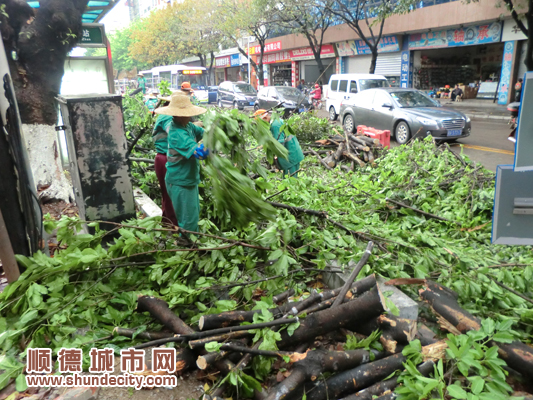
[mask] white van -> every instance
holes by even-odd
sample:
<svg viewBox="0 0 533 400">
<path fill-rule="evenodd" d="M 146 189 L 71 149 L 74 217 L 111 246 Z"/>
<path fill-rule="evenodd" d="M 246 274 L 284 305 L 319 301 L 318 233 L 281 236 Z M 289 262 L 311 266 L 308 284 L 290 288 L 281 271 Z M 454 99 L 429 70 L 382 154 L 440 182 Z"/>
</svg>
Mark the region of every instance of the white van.
<svg viewBox="0 0 533 400">
<path fill-rule="evenodd" d="M 335 74 L 331 76 L 328 84 L 326 98 L 326 108 L 329 113 L 329 118 L 332 120 L 336 120 L 340 111 L 341 102 L 348 99 L 353 95 L 359 92 L 367 89 L 383 87 L 388 87 L 390 86 L 386 78 L 382 75 L 368 74 Z"/>
</svg>

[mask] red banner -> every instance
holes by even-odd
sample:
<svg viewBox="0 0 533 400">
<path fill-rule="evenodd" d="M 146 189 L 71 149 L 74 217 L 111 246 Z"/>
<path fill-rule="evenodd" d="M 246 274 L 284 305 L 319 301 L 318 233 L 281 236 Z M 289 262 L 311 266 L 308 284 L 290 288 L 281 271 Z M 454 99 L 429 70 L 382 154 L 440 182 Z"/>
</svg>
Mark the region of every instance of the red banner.
<svg viewBox="0 0 533 400">
<path fill-rule="evenodd" d="M 291 62 L 290 53 L 287 51 L 283 51 L 285 52 L 281 52 L 270 54 L 265 54 L 263 58 L 263 63 L 265 64 L 278 63 L 287 62 Z"/>
<path fill-rule="evenodd" d="M 290 55 L 291 59 L 296 60 L 300 60 L 313 59 L 314 57 L 313 51 L 311 47 L 305 47 L 307 48 L 302 48 L 290 51 Z M 332 44 L 327 44 L 322 46 L 320 54 L 321 58 L 335 57 L 335 52 L 334 48 Z"/>
<path fill-rule="evenodd" d="M 281 50 L 281 41 L 277 41 L 275 42 L 267 43 L 265 44 L 264 53 L 267 53 Z M 255 46 L 251 46 L 249 49 L 250 51 L 250 55 L 259 54 L 261 53 L 261 49 L 259 45 Z"/>
<path fill-rule="evenodd" d="M 230 56 L 222 56 L 224 57 L 219 57 L 215 59 L 215 68 L 225 68 L 230 66 L 231 64 L 231 60 Z"/>
</svg>

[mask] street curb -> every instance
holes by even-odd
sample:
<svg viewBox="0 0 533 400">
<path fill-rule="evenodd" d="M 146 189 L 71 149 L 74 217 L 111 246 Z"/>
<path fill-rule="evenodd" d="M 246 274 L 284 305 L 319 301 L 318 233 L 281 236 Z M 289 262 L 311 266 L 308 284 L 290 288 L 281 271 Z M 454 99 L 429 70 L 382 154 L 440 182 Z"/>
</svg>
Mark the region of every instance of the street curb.
<svg viewBox="0 0 533 400">
<path fill-rule="evenodd" d="M 483 114 L 473 114 L 465 113 L 466 116 L 472 119 L 480 119 L 499 120 L 506 120 L 510 119 L 510 116 L 499 116 Z"/>
</svg>

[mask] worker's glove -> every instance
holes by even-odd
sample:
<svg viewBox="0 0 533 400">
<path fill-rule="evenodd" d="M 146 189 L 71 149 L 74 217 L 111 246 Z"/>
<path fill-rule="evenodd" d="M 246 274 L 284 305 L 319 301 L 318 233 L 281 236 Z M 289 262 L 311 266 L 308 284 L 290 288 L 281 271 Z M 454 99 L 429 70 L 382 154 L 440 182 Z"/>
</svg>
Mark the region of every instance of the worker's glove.
<svg viewBox="0 0 533 400">
<path fill-rule="evenodd" d="M 206 158 L 209 154 L 209 150 L 205 148 L 203 143 L 196 149 L 194 154 L 195 158 L 202 160 Z"/>
</svg>

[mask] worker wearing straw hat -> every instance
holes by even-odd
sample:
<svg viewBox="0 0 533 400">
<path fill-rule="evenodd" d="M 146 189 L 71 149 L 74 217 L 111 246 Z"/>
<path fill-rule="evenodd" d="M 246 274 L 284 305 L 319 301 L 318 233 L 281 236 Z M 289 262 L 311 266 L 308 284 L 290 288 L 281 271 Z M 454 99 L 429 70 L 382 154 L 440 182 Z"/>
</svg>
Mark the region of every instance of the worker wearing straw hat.
<svg viewBox="0 0 533 400">
<path fill-rule="evenodd" d="M 200 115 L 206 112 L 205 108 L 194 106 L 188 97 L 181 94 L 173 94 L 169 105 L 155 110 L 156 114 L 171 116 L 172 120 L 169 125 L 168 130 L 167 172 L 165 179 L 166 187 L 176 215 L 178 224 L 182 229 L 198 232 L 199 210 L 199 202 L 198 185 L 200 181 L 199 168 L 199 159 L 203 159 L 208 155 L 208 151 L 202 145 L 198 146 L 198 142 L 203 138 L 204 129 L 191 123 L 191 117 Z"/>
<path fill-rule="evenodd" d="M 254 117 L 258 117 L 270 123 L 270 130 L 274 138 L 288 150 L 288 159 L 276 158 L 276 162 L 279 168 L 283 171 L 283 175 L 293 176 L 297 177 L 297 172 L 300 168 L 300 163 L 304 158 L 304 156 L 300 145 L 297 139 L 293 134 L 286 137 L 284 132 L 282 132 L 283 122 L 280 118 L 277 118 L 271 122 L 271 115 L 269 111 L 263 109 L 259 109 L 254 113 Z"/>
<path fill-rule="evenodd" d="M 157 154 L 155 160 L 155 172 L 160 186 L 162 197 L 162 212 L 163 222 L 167 223 L 169 222 L 174 225 L 178 225 L 176 215 L 170 197 L 169 197 L 165 182 L 168 145 L 168 134 L 173 117 L 169 115 L 158 115 L 153 131 L 152 136 L 154 140 Z M 158 104 L 167 105 L 171 100 L 171 96 L 160 96 L 158 99 Z"/>
</svg>

